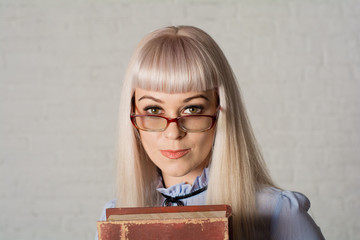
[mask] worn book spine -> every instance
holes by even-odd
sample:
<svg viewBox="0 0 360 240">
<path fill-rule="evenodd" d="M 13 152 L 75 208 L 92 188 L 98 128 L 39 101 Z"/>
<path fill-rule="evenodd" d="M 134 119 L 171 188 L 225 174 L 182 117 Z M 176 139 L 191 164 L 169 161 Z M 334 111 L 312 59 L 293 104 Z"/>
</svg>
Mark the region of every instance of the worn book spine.
<svg viewBox="0 0 360 240">
<path fill-rule="evenodd" d="M 230 216 L 232 212 L 231 207 L 228 205 L 196 205 L 194 206 L 185 206 L 163 207 L 144 207 L 122 208 L 110 208 L 106 209 L 106 219 L 108 219 L 110 215 L 115 215 L 138 214 L 143 214 L 160 213 L 164 213 L 187 212 L 196 212 L 219 211 L 225 211 L 226 213 L 226 217 Z"/>
<path fill-rule="evenodd" d="M 150 208 L 130 208 L 108 209 L 107 213 L 107 217 L 114 214 L 155 213 L 182 212 L 190 212 L 217 211 L 225 210 L 227 214 L 223 217 L 197 218 L 155 219 L 151 219 L 111 221 L 98 221 L 98 228 L 99 240 L 144 240 L 148 239 L 159 240 L 165 239 L 180 240 L 186 239 L 209 240 L 231 240 L 231 207 L 224 205 L 213 205 L 211 206 L 160 207 Z"/>
</svg>

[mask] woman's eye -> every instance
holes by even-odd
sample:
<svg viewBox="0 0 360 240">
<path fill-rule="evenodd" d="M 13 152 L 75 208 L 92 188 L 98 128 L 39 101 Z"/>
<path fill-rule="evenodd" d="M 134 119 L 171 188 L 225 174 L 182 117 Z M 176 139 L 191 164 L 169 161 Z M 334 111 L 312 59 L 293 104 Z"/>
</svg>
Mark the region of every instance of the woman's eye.
<svg viewBox="0 0 360 240">
<path fill-rule="evenodd" d="M 159 108 L 151 107 L 153 108 L 148 108 L 144 110 L 149 114 L 154 114 L 155 115 L 160 113 L 161 111 L 161 109 Z"/>
<path fill-rule="evenodd" d="M 202 111 L 203 110 L 202 107 L 196 106 L 189 106 L 191 107 L 187 107 L 184 111 L 185 114 L 200 114 Z"/>
</svg>

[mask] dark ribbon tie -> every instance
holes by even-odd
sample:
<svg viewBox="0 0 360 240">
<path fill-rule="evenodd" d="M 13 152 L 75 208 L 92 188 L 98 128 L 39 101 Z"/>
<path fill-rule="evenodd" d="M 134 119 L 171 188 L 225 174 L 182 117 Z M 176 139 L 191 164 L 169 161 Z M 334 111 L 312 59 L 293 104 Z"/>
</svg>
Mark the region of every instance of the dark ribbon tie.
<svg viewBox="0 0 360 240">
<path fill-rule="evenodd" d="M 163 206 L 171 206 L 172 203 L 177 204 L 177 206 L 184 206 L 184 203 L 180 200 L 185 199 L 194 196 L 201 193 L 202 192 L 206 190 L 207 190 L 207 186 L 204 187 L 199 189 L 191 193 L 185 195 L 173 197 L 166 195 L 162 193 L 161 193 L 165 198 L 165 202 L 164 200 Z"/>
</svg>

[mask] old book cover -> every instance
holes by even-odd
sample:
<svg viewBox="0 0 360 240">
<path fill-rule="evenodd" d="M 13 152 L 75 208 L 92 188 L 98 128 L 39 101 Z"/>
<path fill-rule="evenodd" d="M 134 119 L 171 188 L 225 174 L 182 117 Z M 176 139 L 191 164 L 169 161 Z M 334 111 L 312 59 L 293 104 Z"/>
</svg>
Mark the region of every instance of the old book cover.
<svg viewBox="0 0 360 240">
<path fill-rule="evenodd" d="M 111 208 L 106 210 L 107 221 L 98 221 L 97 226 L 98 228 L 99 240 L 123 240 L 127 239 L 131 240 L 160 239 L 197 239 L 218 240 L 216 239 L 226 240 L 231 239 L 231 207 L 227 205 L 205 205 L 201 206 L 186 206 L 164 207 L 121 208 Z"/>
</svg>

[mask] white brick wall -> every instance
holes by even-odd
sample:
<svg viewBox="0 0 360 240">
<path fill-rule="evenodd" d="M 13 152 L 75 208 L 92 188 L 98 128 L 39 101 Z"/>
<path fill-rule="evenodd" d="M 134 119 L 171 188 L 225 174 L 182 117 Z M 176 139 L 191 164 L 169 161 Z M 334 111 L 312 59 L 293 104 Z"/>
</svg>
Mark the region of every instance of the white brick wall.
<svg viewBox="0 0 360 240">
<path fill-rule="evenodd" d="M 210 0 L 198 1 L 84 0 L 73 1 L 19 0 L 0 0 L 0 239 L 91 239 L 95 231 L 95 222 L 104 203 L 114 196 L 114 177 L 117 107 L 123 74 L 132 51 L 140 39 L 148 32 L 163 26 L 185 24 L 198 26 L 211 34 L 223 49 L 230 61 L 239 80 L 252 122 L 272 174 L 280 186 L 305 193 L 312 201 L 312 215 L 321 227 L 326 239 L 359 239 L 360 191 L 359 184 L 360 156 L 360 1 L 356 0 L 222 1 Z"/>
</svg>

